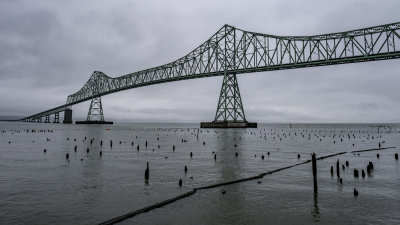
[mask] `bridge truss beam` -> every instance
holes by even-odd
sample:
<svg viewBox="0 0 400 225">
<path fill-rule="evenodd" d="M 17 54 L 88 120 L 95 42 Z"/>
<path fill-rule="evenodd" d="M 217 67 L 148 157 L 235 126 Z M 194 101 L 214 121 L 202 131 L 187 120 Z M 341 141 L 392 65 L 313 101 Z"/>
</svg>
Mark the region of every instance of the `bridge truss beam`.
<svg viewBox="0 0 400 225">
<path fill-rule="evenodd" d="M 242 30 L 226 24 L 209 39 L 185 56 L 170 63 L 118 77 L 112 78 L 99 71 L 95 71 L 83 87 L 78 91 L 67 98 L 66 104 L 44 112 L 27 117 L 22 119 L 36 118 L 40 115 L 44 116 L 51 112 L 59 111 L 63 108 L 98 97 L 116 92 L 138 87 L 181 80 L 223 75 L 228 74 L 236 74 L 299 68 L 371 61 L 400 58 L 400 22 L 344 32 L 309 36 L 278 36 Z"/>
</svg>

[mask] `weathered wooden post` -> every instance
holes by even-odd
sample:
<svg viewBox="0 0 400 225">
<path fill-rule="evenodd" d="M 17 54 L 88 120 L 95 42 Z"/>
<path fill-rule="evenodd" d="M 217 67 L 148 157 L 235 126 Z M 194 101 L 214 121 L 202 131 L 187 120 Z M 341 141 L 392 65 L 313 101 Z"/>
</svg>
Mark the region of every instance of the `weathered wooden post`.
<svg viewBox="0 0 400 225">
<path fill-rule="evenodd" d="M 147 161 L 147 167 L 145 171 L 145 181 L 148 181 L 149 179 L 149 164 Z"/>
<path fill-rule="evenodd" d="M 356 169 L 354 169 L 354 177 L 357 178 L 359 177 L 359 171 Z"/>
<path fill-rule="evenodd" d="M 337 177 L 340 178 L 340 174 L 339 165 L 339 158 L 336 163 L 336 167 Z"/>
<path fill-rule="evenodd" d="M 317 193 L 318 188 L 317 185 L 317 172 L 316 157 L 315 153 L 312 153 L 312 165 L 313 177 L 314 189 L 314 193 Z"/>
</svg>

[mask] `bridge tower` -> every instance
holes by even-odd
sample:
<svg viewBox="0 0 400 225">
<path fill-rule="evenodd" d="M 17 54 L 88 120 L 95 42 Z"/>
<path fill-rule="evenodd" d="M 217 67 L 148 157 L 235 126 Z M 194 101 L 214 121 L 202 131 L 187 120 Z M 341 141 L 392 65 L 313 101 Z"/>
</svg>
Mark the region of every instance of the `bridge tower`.
<svg viewBox="0 0 400 225">
<path fill-rule="evenodd" d="M 76 124 L 113 124 L 113 122 L 105 121 L 104 118 L 103 110 L 102 106 L 101 97 L 99 96 L 97 97 L 93 97 L 90 105 L 86 120 L 84 121 L 76 121 Z"/>
<path fill-rule="evenodd" d="M 104 122 L 104 118 L 102 106 L 101 99 L 101 97 L 95 97 L 93 98 L 92 98 L 86 121 L 95 121 Z"/>
<path fill-rule="evenodd" d="M 225 70 L 219 99 L 215 116 L 214 120 L 211 122 L 201 122 L 200 127 L 203 128 L 256 128 L 258 123 L 251 123 L 246 120 L 245 115 L 244 109 L 241 98 L 238 81 L 235 73 L 230 74 Z"/>
<path fill-rule="evenodd" d="M 98 97 L 94 97 L 92 98 L 88 113 L 86 120 L 87 121 L 76 121 L 76 124 L 113 124 L 113 122 L 107 121 L 104 120 L 103 108 L 102 107 L 101 97 L 99 95 Z"/>
<path fill-rule="evenodd" d="M 235 74 L 227 74 L 225 73 L 220 93 L 219 101 L 217 106 L 217 110 L 215 116 L 214 122 L 222 122 L 226 121 L 233 122 L 247 122 L 245 116 L 237 79 Z"/>
<path fill-rule="evenodd" d="M 91 84 L 91 93 L 93 97 L 92 96 L 91 102 L 86 120 L 87 121 L 76 121 L 76 124 L 113 124 L 113 122 L 108 122 L 104 120 L 104 117 L 102 105 L 101 96 L 97 96 L 100 92 L 101 86 L 102 81 L 101 80 L 102 73 L 98 71 L 95 71 L 92 75 L 89 81 Z"/>
</svg>

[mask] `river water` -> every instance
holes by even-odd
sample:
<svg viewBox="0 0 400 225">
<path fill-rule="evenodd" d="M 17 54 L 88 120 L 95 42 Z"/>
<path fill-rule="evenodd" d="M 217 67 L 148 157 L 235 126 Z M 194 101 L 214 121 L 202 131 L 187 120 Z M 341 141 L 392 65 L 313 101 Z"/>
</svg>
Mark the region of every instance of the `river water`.
<svg viewBox="0 0 400 225">
<path fill-rule="evenodd" d="M 198 187 L 252 176 L 308 160 L 312 151 L 321 156 L 341 152 L 375 148 L 400 146 L 400 124 L 387 124 L 379 128 L 373 124 L 260 124 L 258 129 L 198 129 L 199 124 L 125 124 L 103 125 L 73 125 L 11 122 L 0 122 L 0 224 L 96 224 L 184 193 Z M 260 179 L 199 191 L 195 194 L 158 209 L 124 220 L 118 224 L 358 224 L 400 224 L 400 162 L 393 157 L 399 148 L 390 148 L 385 150 L 362 152 L 358 154 L 349 153 L 318 161 L 318 195 L 313 194 L 312 164 L 308 163 L 267 175 Z M 374 163 L 374 171 L 365 177 L 353 178 L 353 168 L 366 170 L 368 162 Z M 349 167 L 340 168 L 342 185 L 334 172 L 332 177 L 330 169 L 338 159 L 341 165 L 349 160 Z M 144 177 L 147 162 L 149 162 L 150 179 L 146 183 Z M 360 194 L 356 197 L 352 194 L 355 187 Z M 177 184 L 182 179 L 182 188 Z"/>
</svg>

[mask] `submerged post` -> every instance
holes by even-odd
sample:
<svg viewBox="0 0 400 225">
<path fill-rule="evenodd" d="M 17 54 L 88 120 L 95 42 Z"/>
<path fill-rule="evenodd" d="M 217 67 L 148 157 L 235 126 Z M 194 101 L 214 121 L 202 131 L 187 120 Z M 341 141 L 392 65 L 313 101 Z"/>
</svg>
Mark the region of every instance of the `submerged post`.
<svg viewBox="0 0 400 225">
<path fill-rule="evenodd" d="M 317 193 L 318 189 L 317 184 L 317 172 L 316 157 L 315 153 L 312 153 L 312 165 L 313 179 L 314 189 L 314 193 Z"/>
</svg>

